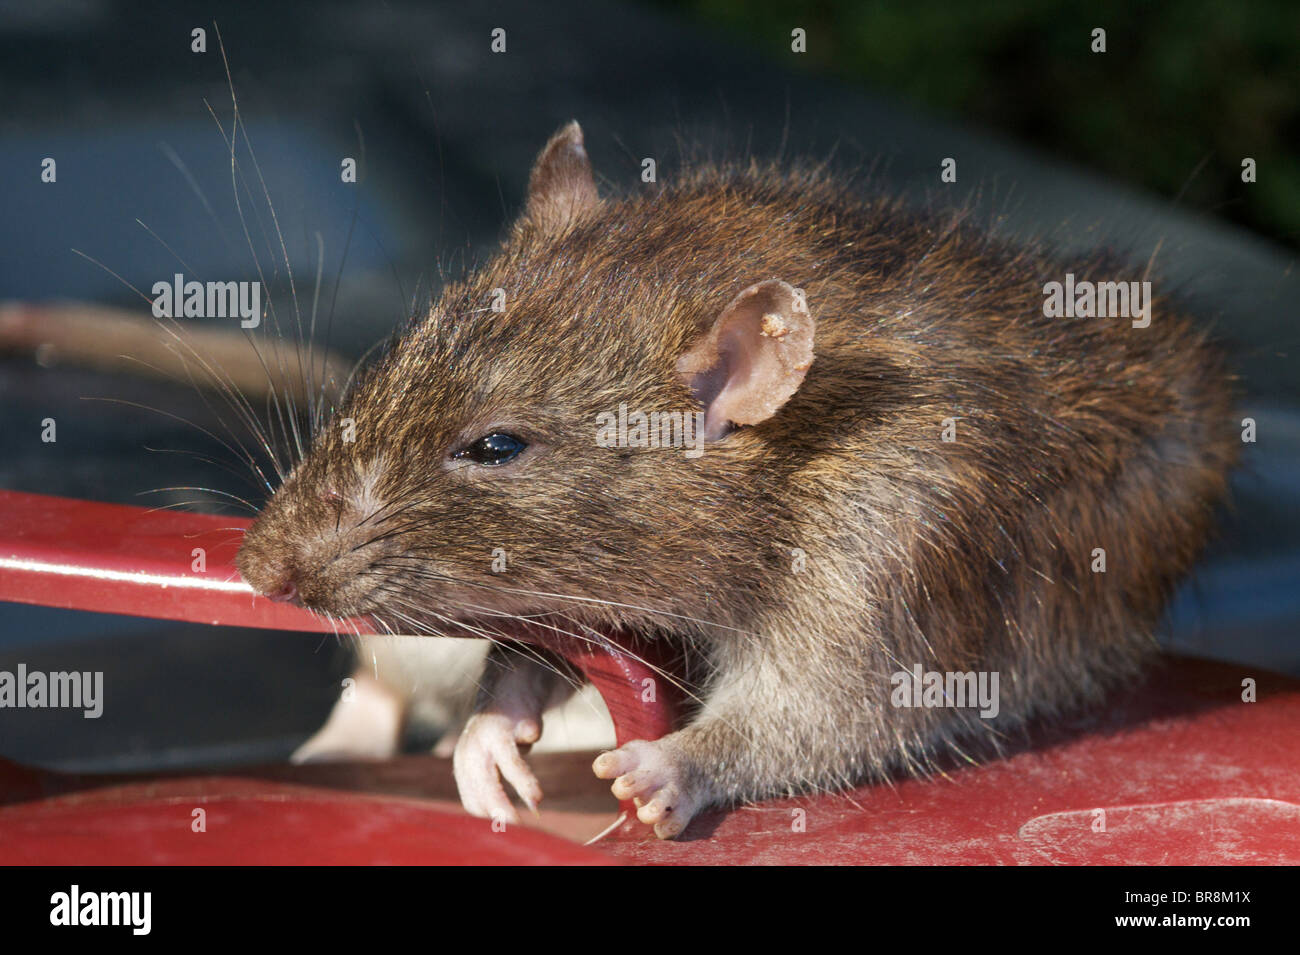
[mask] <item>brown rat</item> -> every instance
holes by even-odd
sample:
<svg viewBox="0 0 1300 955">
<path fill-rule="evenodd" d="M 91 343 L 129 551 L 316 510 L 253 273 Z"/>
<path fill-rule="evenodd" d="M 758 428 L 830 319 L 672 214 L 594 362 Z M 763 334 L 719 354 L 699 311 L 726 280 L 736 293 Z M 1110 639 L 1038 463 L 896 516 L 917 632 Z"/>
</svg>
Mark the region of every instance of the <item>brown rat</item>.
<svg viewBox="0 0 1300 955">
<path fill-rule="evenodd" d="M 655 191 L 602 201 L 575 122 L 552 137 L 533 168 L 526 209 L 493 259 L 445 292 L 365 376 L 247 533 L 238 567 L 256 590 L 336 616 L 371 614 L 385 627 L 413 632 L 502 635 L 512 614 L 589 641 L 616 627 L 679 642 L 705 665 L 699 705 L 686 726 L 657 742 L 636 741 L 599 757 L 594 766 L 661 836 L 674 837 L 701 808 L 923 770 L 940 754 L 990 739 L 1030 717 L 1078 707 L 1134 674 L 1155 649 L 1153 629 L 1173 588 L 1201 551 L 1238 446 L 1232 426 L 1230 378 L 1219 355 L 1159 293 L 1142 321 L 1045 315 L 1048 282 L 1144 280 L 1114 258 L 1064 262 L 1031 245 L 1013 246 L 967 226 L 960 215 L 914 212 L 889 199 L 859 196 L 826 172 L 706 165 Z M 480 705 L 456 756 L 462 795 L 471 811 L 510 813 L 496 770 L 529 802 L 541 795 L 516 747 L 534 737 L 549 670 L 507 645 L 493 648 Z M 598 441 L 596 425 L 620 411 L 703 413 L 703 454 Z M 999 675 L 995 720 L 971 706 L 898 705 L 896 674 L 914 669 Z"/>
</svg>

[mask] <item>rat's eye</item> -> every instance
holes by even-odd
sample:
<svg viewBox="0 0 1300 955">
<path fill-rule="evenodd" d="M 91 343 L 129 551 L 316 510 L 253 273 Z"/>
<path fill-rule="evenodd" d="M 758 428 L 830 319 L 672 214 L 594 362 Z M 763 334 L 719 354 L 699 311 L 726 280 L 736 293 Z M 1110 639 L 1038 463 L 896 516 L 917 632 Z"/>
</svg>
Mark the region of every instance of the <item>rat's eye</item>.
<svg viewBox="0 0 1300 955">
<path fill-rule="evenodd" d="M 454 454 L 456 459 L 467 459 L 477 464 L 491 466 L 507 463 L 519 455 L 527 446 L 525 442 L 509 434 L 498 432 L 481 438 Z"/>
</svg>

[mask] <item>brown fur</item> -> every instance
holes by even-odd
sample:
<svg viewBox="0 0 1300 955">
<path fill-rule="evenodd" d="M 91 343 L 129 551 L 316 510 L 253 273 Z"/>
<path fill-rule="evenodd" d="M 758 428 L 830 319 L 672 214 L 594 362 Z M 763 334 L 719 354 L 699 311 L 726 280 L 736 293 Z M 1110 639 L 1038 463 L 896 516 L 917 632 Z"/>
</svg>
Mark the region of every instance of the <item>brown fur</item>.
<svg viewBox="0 0 1300 955">
<path fill-rule="evenodd" d="M 1220 356 L 1157 291 L 1150 328 L 1133 328 L 1126 319 L 1043 317 L 1043 285 L 1069 272 L 1094 281 L 1143 278 L 1113 258 L 1062 262 L 1039 248 L 998 243 L 953 214 L 919 213 L 886 198 L 859 197 L 832 175 L 751 165 L 699 168 L 660 189 L 602 202 L 579 191 L 573 203 L 533 202 L 496 257 L 443 294 L 350 393 L 337 417 L 356 420 L 356 442 L 344 443 L 338 422 L 324 431 L 248 534 L 239 567 L 254 587 L 271 592 L 289 575 L 307 606 L 336 615 L 374 612 L 387 626 L 500 633 L 491 612 L 540 613 L 576 635 L 617 626 L 682 639 L 707 663 L 700 713 L 673 739 L 693 778 L 715 803 L 835 786 L 903 768 L 922 769 L 938 753 L 1042 714 L 1075 707 L 1134 674 L 1156 647 L 1152 633 L 1171 591 L 1199 554 L 1239 446 L 1232 428 L 1230 380 Z M 771 419 L 731 432 L 692 461 L 675 449 L 598 448 L 595 416 L 619 408 L 687 412 L 697 407 L 674 367 L 742 288 L 773 277 L 804 290 L 816 325 L 814 361 L 800 389 Z M 917 664 L 934 671 L 998 670 L 1001 678 L 1001 718 L 983 721 L 971 710 L 893 708 L 889 675 Z M 529 439 L 530 450 L 488 476 L 449 460 L 455 449 L 498 427 Z M 507 551 L 509 573 L 491 573 L 492 549 Z M 940 441 L 944 418 L 958 418 L 956 443 Z M 1096 547 L 1107 551 L 1107 573 L 1089 570 Z M 495 288 L 506 290 L 505 313 L 489 310 Z M 804 572 L 792 572 L 795 548 L 807 553 Z"/>
</svg>

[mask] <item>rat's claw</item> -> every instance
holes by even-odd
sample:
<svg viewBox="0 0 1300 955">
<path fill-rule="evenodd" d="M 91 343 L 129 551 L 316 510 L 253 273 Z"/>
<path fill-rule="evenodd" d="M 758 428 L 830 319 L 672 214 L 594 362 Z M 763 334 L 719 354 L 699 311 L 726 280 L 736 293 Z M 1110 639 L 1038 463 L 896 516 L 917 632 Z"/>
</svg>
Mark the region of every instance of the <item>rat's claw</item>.
<svg viewBox="0 0 1300 955">
<path fill-rule="evenodd" d="M 472 815 L 518 823 L 519 817 L 501 783 L 502 777 L 511 787 L 534 814 L 543 794 L 539 783 L 519 750 L 519 743 L 530 744 L 540 738 L 540 721 L 533 719 L 515 719 L 502 713 L 484 712 L 471 717 L 457 741 L 453 755 L 453 769 L 463 807 Z"/>
<path fill-rule="evenodd" d="M 634 740 L 615 750 L 601 754 L 593 763 L 593 771 L 598 778 L 614 780 L 611 789 L 616 798 L 632 800 L 638 808 L 637 817 L 641 822 L 653 826 L 657 837 L 671 839 L 679 835 L 704 803 L 701 793 L 693 792 L 686 782 L 686 775 L 673 755 L 671 748 L 663 743 Z"/>
</svg>

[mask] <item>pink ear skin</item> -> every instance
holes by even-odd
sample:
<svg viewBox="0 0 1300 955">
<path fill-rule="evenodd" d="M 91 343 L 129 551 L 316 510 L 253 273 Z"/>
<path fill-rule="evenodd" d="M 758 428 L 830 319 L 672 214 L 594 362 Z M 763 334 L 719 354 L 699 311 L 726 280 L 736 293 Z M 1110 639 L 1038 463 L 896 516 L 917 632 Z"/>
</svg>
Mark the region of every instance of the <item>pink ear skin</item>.
<svg viewBox="0 0 1300 955">
<path fill-rule="evenodd" d="M 538 156 L 530 176 L 524 220 L 547 232 L 561 232 L 574 218 L 600 205 L 589 159 L 585 150 L 582 129 L 576 121 L 571 121 L 554 134 Z"/>
<path fill-rule="evenodd" d="M 708 334 L 680 358 L 675 369 L 705 409 L 705 440 L 716 441 L 727 434 L 732 426 L 755 425 L 773 416 L 798 390 L 814 357 L 813 346 L 815 324 L 802 295 L 786 282 L 774 279 L 753 285 L 738 294 L 723 311 Z"/>
</svg>

